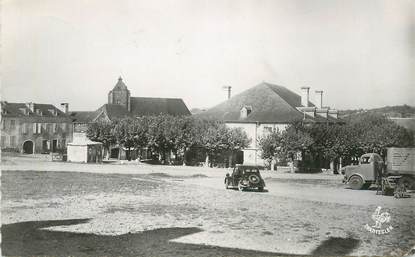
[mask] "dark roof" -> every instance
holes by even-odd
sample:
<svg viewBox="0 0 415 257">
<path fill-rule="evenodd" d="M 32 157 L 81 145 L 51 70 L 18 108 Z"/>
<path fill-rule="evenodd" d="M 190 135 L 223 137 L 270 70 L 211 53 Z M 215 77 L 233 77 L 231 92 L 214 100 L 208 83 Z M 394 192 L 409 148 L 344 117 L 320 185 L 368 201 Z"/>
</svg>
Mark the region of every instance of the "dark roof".
<svg viewBox="0 0 415 257">
<path fill-rule="evenodd" d="M 71 112 L 70 116 L 73 122 L 80 123 L 87 123 L 92 122 L 96 120 L 103 115 L 107 117 L 111 120 L 127 117 L 149 116 L 154 115 L 167 114 L 176 116 L 183 115 L 190 115 L 190 112 L 187 108 L 182 99 L 170 98 L 161 98 L 139 97 L 130 97 L 131 105 L 131 112 L 129 112 L 124 106 L 115 104 L 105 104 L 95 111 L 89 112 L 91 111 Z"/>
<path fill-rule="evenodd" d="M 127 87 L 123 81 L 121 77 L 120 78 L 119 76 L 118 81 L 114 87 L 113 90 L 128 90 Z"/>
<path fill-rule="evenodd" d="M 104 104 L 103 106 L 98 109 L 95 113 L 96 113 L 96 115 L 95 119 L 100 116 L 103 111 L 111 121 L 115 119 L 129 117 L 130 115 L 126 108 L 121 105 L 113 104 Z"/>
<path fill-rule="evenodd" d="M 70 121 L 69 116 L 63 112 L 58 108 L 51 104 L 46 104 L 32 103 L 34 108 L 34 112 L 32 112 L 26 103 L 12 103 L 4 101 L 1 102 L 2 112 L 2 117 L 12 117 L 28 119 L 36 121 L 42 121 L 46 122 L 49 121 L 53 122 L 60 121 Z M 57 113 L 54 115 L 50 110 L 54 110 L 52 111 Z M 24 110 L 27 114 L 23 113 Z M 39 109 L 40 113 L 37 112 Z"/>
<path fill-rule="evenodd" d="M 131 111 L 132 115 L 137 116 L 157 115 L 162 114 L 168 114 L 176 116 L 183 115 L 189 115 L 191 114 L 187 107 L 182 99 L 178 98 L 163 98 L 141 97 L 131 97 L 130 99 L 131 107 Z"/>
<path fill-rule="evenodd" d="M 292 123 L 290 122 L 301 120 L 305 122 L 322 122 L 337 123 L 341 121 L 329 116 L 326 118 L 319 115 L 312 117 L 298 110 L 297 107 L 301 107 L 301 96 L 284 87 L 264 82 L 239 94 L 218 105 L 211 108 L 204 112 L 202 112 L 194 115 L 197 117 L 221 120 L 229 122 L 250 122 L 273 123 Z M 241 118 L 241 109 L 248 106 L 251 110 L 250 114 L 245 118 Z M 313 112 L 315 107 L 313 103 L 309 102 L 309 107 Z"/>
<path fill-rule="evenodd" d="M 86 123 L 90 122 L 95 118 L 97 114 L 96 111 L 74 111 L 72 112 L 69 113 L 70 118 L 71 116 L 72 122 L 79 123 Z"/>
<path fill-rule="evenodd" d="M 284 87 L 267 83 L 264 82 L 239 94 L 234 96 L 228 100 L 202 113 L 195 115 L 204 118 L 210 118 L 228 121 L 249 122 L 257 122 L 288 123 L 297 120 L 303 119 L 304 115 L 303 113 L 296 109 L 296 107 L 301 106 L 301 97 L 297 94 Z M 240 111 L 244 106 L 248 106 L 252 107 L 252 112 L 245 118 L 241 120 Z M 309 106 L 313 106 L 311 102 Z"/>
</svg>

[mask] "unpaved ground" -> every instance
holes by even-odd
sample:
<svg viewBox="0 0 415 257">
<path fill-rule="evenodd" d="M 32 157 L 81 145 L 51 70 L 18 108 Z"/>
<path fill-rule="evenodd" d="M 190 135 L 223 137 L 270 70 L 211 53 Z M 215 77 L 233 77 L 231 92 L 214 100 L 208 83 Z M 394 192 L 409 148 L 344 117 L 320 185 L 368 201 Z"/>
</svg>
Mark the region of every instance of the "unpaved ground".
<svg viewBox="0 0 415 257">
<path fill-rule="evenodd" d="M 223 189 L 223 177 L 227 170 L 186 167 L 169 167 L 137 165 L 86 165 L 63 163 L 51 163 L 32 159 L 8 158 L 2 165 L 2 246 L 3 254 L 16 255 L 54 255 L 58 254 L 86 256 L 97 255 L 195 256 L 214 256 L 227 255 L 244 256 L 263 255 L 267 252 L 281 254 L 346 255 L 401 255 L 415 244 L 415 198 L 401 199 L 376 195 L 374 191 L 352 191 L 341 185 L 341 176 L 325 175 L 284 174 L 264 172 L 268 192 L 241 192 Z M 390 213 L 392 230 L 388 235 L 375 235 L 364 229 L 365 224 L 373 225 L 372 214 L 377 206 Z M 58 172 L 54 171 L 77 171 L 73 172 Z"/>
</svg>

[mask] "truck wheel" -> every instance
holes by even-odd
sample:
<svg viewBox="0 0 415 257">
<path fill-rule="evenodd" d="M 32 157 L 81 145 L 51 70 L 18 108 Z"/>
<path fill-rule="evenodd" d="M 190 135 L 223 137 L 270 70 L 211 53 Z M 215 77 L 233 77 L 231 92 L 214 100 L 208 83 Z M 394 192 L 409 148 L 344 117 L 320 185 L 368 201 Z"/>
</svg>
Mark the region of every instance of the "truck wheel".
<svg viewBox="0 0 415 257">
<path fill-rule="evenodd" d="M 366 189 L 365 190 L 370 188 L 370 187 L 372 183 L 368 182 L 370 183 L 364 183 L 362 187 L 362 189 Z"/>
<path fill-rule="evenodd" d="M 398 183 L 404 185 L 406 189 L 412 190 L 415 189 L 415 179 L 411 177 L 407 176 L 402 176 L 404 177 L 400 178 Z"/>
<path fill-rule="evenodd" d="M 355 175 L 350 178 L 348 183 L 351 189 L 355 190 L 359 190 L 363 188 L 364 183 L 363 179 L 359 176 Z"/>
</svg>

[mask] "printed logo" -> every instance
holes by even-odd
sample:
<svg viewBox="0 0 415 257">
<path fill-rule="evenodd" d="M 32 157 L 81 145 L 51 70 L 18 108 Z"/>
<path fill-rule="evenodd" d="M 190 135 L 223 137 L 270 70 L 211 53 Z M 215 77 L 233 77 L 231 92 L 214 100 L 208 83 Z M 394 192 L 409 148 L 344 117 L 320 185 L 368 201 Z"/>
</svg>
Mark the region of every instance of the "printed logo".
<svg viewBox="0 0 415 257">
<path fill-rule="evenodd" d="M 383 222 L 384 223 L 389 223 L 391 219 L 390 213 L 386 212 L 380 212 L 382 208 L 383 207 L 378 206 L 374 212 L 371 217 L 375 224 L 371 226 L 367 224 L 363 227 L 367 230 L 372 233 L 380 235 L 389 233 L 389 232 L 394 228 L 390 225 L 384 229 L 382 229 Z"/>
</svg>

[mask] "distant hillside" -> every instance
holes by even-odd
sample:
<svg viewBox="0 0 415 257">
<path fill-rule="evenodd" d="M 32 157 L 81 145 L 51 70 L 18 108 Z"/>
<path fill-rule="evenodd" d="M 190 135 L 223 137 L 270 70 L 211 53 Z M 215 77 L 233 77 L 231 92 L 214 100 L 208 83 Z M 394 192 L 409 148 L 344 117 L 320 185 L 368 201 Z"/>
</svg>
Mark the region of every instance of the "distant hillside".
<svg viewBox="0 0 415 257">
<path fill-rule="evenodd" d="M 371 109 L 346 110 L 343 110 L 339 111 L 339 115 L 342 119 L 343 118 L 364 113 L 374 113 L 383 114 L 389 117 L 398 118 L 415 118 L 415 107 L 407 105 L 399 105 L 397 106 L 388 106 L 379 108 Z"/>
<path fill-rule="evenodd" d="M 193 107 L 190 111 L 192 115 L 200 113 L 206 111 L 206 109 L 194 108 Z"/>
</svg>

